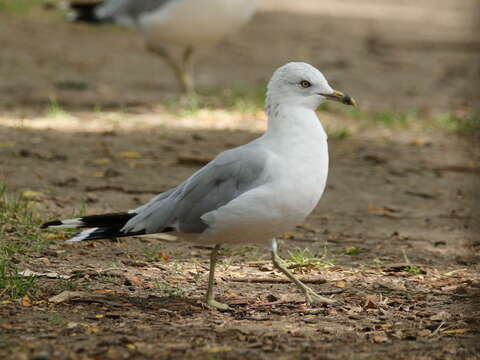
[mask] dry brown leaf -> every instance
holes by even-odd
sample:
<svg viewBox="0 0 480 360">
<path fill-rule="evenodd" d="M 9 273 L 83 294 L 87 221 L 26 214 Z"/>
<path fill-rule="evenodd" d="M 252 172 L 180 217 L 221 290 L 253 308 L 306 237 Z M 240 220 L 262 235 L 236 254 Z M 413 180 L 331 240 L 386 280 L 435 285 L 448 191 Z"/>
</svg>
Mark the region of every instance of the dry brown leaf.
<svg viewBox="0 0 480 360">
<path fill-rule="evenodd" d="M 137 159 L 141 158 L 141 154 L 139 152 L 133 151 L 123 151 L 118 153 L 119 156 L 128 159 Z"/>
<path fill-rule="evenodd" d="M 376 295 L 367 295 L 366 298 L 365 305 L 364 303 L 364 308 L 369 309 L 375 309 L 378 307 L 377 304 L 378 299 L 377 299 Z"/>
<path fill-rule="evenodd" d="M 50 233 L 52 234 L 48 234 L 44 237 L 47 239 L 65 239 L 66 237 L 66 235 L 64 234 L 56 234 Z"/>
<path fill-rule="evenodd" d="M 389 323 L 384 323 L 386 324 L 378 324 L 378 327 L 383 329 L 387 329 L 393 327 L 393 324 Z"/>
<path fill-rule="evenodd" d="M 141 280 L 138 276 L 134 276 L 135 275 L 131 276 L 126 276 L 126 282 L 125 280 L 126 285 L 132 285 L 138 287 L 142 286 L 143 285 Z"/>
<path fill-rule="evenodd" d="M 95 334 L 100 333 L 101 330 L 99 328 L 95 327 L 87 327 L 86 329 L 88 333 L 93 334 Z"/>
<path fill-rule="evenodd" d="M 432 333 L 431 330 L 425 329 L 418 331 L 417 334 L 419 337 L 426 337 L 430 335 Z"/>
<path fill-rule="evenodd" d="M 368 212 L 378 215 L 394 219 L 402 218 L 401 217 L 398 213 L 399 211 L 395 209 L 387 207 L 378 207 L 373 205 L 369 205 L 368 208 Z"/>
<path fill-rule="evenodd" d="M 31 307 L 33 304 L 31 300 L 28 296 L 24 295 L 26 296 L 22 297 L 21 301 L 21 305 L 25 307 Z"/>
<path fill-rule="evenodd" d="M 102 294 L 110 294 L 121 295 L 126 293 L 120 291 L 108 289 L 98 289 L 93 291 L 95 292 L 93 293 Z"/>
<path fill-rule="evenodd" d="M 391 290 L 402 291 L 406 291 L 406 288 L 403 282 L 399 281 L 391 280 L 385 280 L 379 279 L 378 281 L 377 279 L 377 284 L 381 286 Z"/>
<path fill-rule="evenodd" d="M 168 262 L 169 260 L 169 255 L 165 253 L 159 252 L 158 255 L 164 262 Z"/>
<path fill-rule="evenodd" d="M 411 144 L 415 146 L 422 147 L 430 144 L 432 143 L 426 140 L 421 138 L 418 138 L 413 141 L 412 142 Z"/>
<path fill-rule="evenodd" d="M 461 285 L 451 285 L 449 286 L 445 286 L 441 288 L 442 291 L 449 292 L 453 292 Z"/>
<path fill-rule="evenodd" d="M 377 334 L 373 336 L 373 341 L 376 343 L 383 343 L 388 341 L 388 337 L 386 335 L 382 334 Z"/>
<path fill-rule="evenodd" d="M 435 314 L 430 317 L 430 320 L 435 321 L 439 321 L 448 320 L 451 316 L 451 314 L 445 311 L 440 311 L 439 313 Z"/>
<path fill-rule="evenodd" d="M 346 284 L 346 282 L 342 280 L 341 280 L 337 282 L 336 281 L 336 286 L 340 288 L 345 288 Z"/>
</svg>

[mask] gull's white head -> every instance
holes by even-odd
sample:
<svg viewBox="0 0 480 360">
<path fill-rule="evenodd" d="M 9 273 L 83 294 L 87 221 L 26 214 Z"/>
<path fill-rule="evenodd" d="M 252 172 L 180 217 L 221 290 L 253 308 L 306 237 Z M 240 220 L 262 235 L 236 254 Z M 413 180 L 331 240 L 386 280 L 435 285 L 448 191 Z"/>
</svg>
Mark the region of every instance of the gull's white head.
<svg viewBox="0 0 480 360">
<path fill-rule="evenodd" d="M 267 99 L 267 106 L 271 104 L 301 106 L 315 110 L 324 100 L 333 100 L 341 102 L 348 105 L 356 105 L 354 99 L 349 96 L 331 88 L 323 74 L 316 68 L 306 63 L 300 62 L 290 62 L 277 69 L 268 84 Z"/>
</svg>

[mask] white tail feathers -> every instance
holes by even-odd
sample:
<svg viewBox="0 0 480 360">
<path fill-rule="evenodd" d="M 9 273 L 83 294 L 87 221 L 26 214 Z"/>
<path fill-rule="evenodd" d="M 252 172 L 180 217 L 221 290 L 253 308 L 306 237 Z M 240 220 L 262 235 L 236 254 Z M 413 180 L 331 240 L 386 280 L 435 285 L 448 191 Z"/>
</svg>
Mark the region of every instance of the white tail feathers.
<svg viewBox="0 0 480 360">
<path fill-rule="evenodd" d="M 91 229 L 85 230 L 80 232 L 73 237 L 65 241 L 67 243 L 79 242 L 84 240 L 88 238 L 90 235 L 91 234 L 97 230 L 99 228 L 93 228 Z"/>
<path fill-rule="evenodd" d="M 82 218 L 73 218 L 75 219 L 71 219 L 56 221 L 45 224 L 45 227 L 52 228 L 75 228 L 80 227 L 85 225 L 85 223 L 80 219 Z"/>
</svg>

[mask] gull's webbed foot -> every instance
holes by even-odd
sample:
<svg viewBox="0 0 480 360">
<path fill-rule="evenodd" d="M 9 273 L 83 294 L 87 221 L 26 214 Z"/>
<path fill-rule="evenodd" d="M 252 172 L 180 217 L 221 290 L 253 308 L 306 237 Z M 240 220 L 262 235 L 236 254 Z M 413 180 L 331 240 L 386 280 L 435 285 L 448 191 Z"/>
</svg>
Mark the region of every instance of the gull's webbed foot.
<svg viewBox="0 0 480 360">
<path fill-rule="evenodd" d="M 306 302 L 308 305 L 323 304 L 336 304 L 339 303 L 335 300 L 316 294 L 312 289 L 308 288 L 305 291 Z"/>
<path fill-rule="evenodd" d="M 232 308 L 226 304 L 219 302 L 214 299 L 207 299 L 207 303 L 209 307 L 215 308 L 219 310 L 224 311 L 232 310 Z"/>
</svg>

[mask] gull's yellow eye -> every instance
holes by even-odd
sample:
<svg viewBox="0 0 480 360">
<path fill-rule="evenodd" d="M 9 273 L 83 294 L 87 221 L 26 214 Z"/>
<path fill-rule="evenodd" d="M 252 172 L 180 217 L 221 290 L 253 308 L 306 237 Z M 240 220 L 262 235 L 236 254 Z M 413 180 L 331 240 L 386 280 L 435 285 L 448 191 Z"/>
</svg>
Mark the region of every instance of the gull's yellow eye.
<svg viewBox="0 0 480 360">
<path fill-rule="evenodd" d="M 308 88 L 312 86 L 312 85 L 309 81 L 305 80 L 303 80 L 300 82 L 300 86 L 303 88 Z"/>
</svg>

